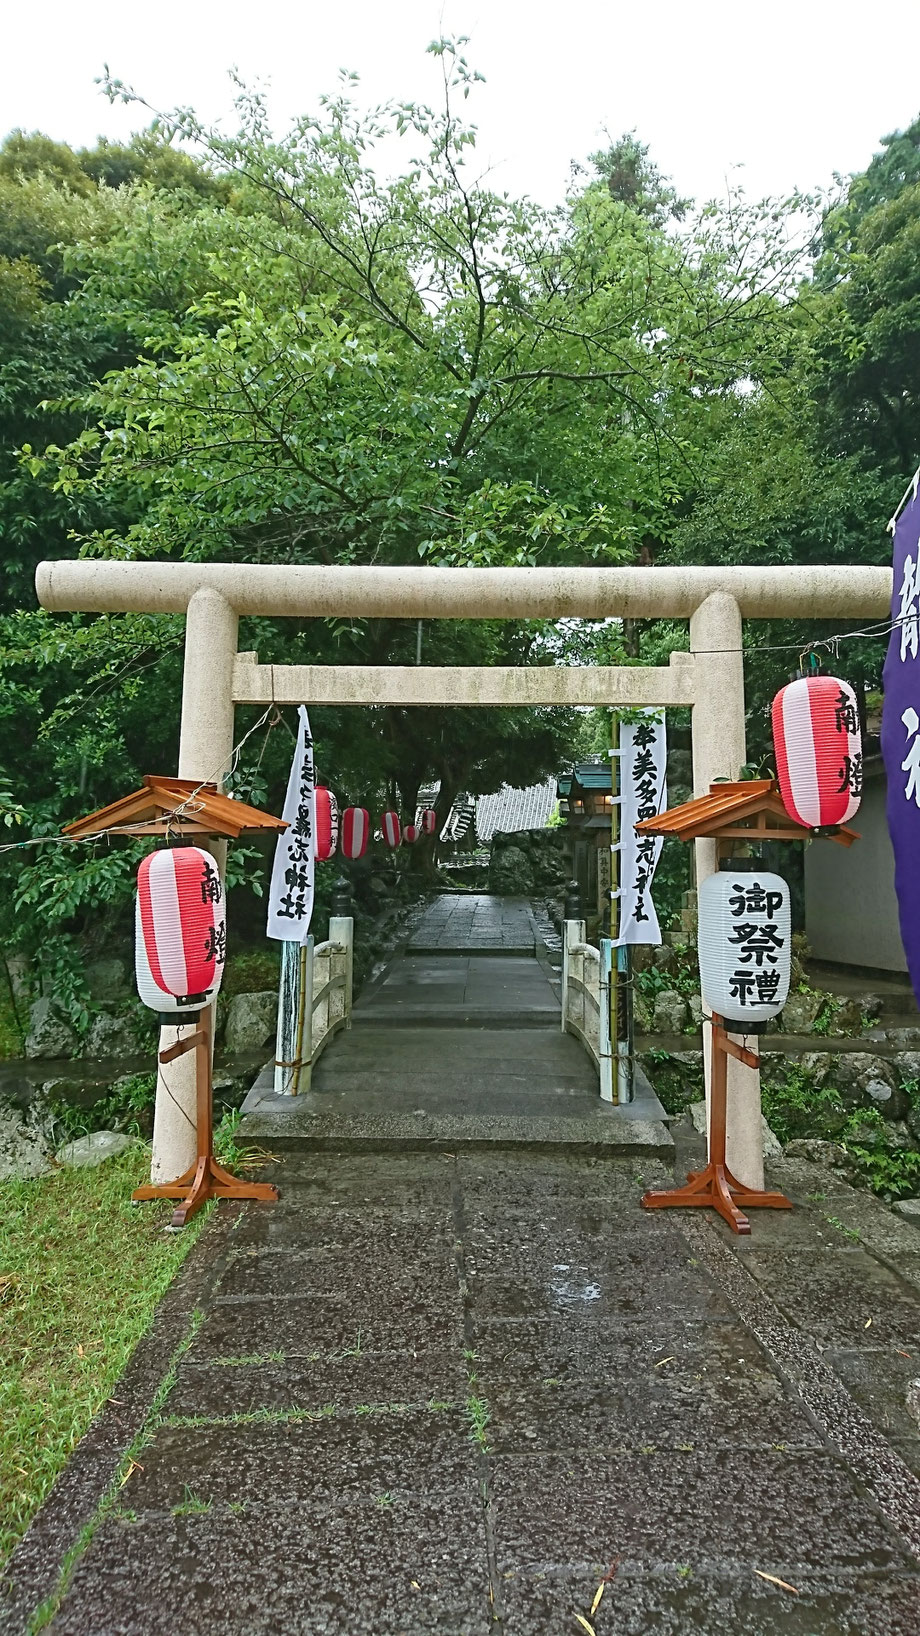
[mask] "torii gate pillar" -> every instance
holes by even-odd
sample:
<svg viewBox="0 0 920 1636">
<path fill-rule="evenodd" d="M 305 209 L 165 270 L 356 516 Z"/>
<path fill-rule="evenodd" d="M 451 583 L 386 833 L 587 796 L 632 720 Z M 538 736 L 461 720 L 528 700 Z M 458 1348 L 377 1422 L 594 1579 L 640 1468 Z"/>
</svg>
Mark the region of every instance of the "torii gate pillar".
<svg viewBox="0 0 920 1636">
<path fill-rule="evenodd" d="M 189 599 L 186 620 L 178 777 L 221 784 L 228 769 L 234 743 L 233 673 L 238 641 L 238 614 L 221 592 L 202 586 Z M 151 1182 L 166 1183 L 181 1175 L 194 1164 L 196 1156 L 196 1052 L 189 1051 L 167 1065 L 159 1062 L 152 1149 Z M 223 876 L 226 866 L 227 842 L 213 839 L 204 843 L 214 856 Z M 161 1030 L 159 1051 L 167 1049 L 183 1036 L 182 1027 L 166 1027 Z M 209 1034 L 213 1043 L 215 1017 Z"/>
<path fill-rule="evenodd" d="M 692 712 L 692 739 L 694 796 L 706 795 L 712 782 L 718 779 L 738 780 L 746 758 L 745 717 L 741 613 L 736 599 L 725 590 L 711 593 L 690 616 L 690 645 L 694 658 L 694 706 Z M 728 1168 L 751 1189 L 762 1190 L 764 1183 L 759 1071 L 729 1057 L 726 1156 Z M 696 889 L 717 869 L 717 842 L 711 838 L 694 841 Z M 704 1020 L 703 1033 L 707 1110 L 710 1102 L 711 1074 L 711 1024 Z"/>
</svg>

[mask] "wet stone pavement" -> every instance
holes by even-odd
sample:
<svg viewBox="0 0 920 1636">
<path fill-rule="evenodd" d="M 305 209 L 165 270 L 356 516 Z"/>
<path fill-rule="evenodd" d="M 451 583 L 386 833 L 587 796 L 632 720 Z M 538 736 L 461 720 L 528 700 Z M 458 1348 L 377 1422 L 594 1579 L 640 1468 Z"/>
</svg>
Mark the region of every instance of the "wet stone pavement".
<svg viewBox="0 0 920 1636">
<path fill-rule="evenodd" d="M 408 945 L 409 952 L 439 952 L 464 951 L 468 953 L 533 953 L 536 933 L 529 900 L 525 898 L 499 897 L 488 894 L 445 893 L 436 897 L 427 908 Z"/>
<path fill-rule="evenodd" d="M 798 1200 L 795 1213 L 758 1215 L 746 1243 L 700 1215 L 642 1214 L 639 1195 L 665 1178 L 661 1165 L 625 1159 L 433 1153 L 402 1155 L 296 1153 L 274 1166 L 282 1197 L 276 1206 L 231 1207 L 213 1218 L 103 1416 L 84 1441 L 13 1561 L 0 1630 L 50 1629 L 57 1636 L 169 1636 L 180 1630 L 283 1636 L 487 1636 L 585 1636 L 915 1636 L 920 1627 L 920 1434 L 906 1407 L 906 1385 L 920 1369 L 920 1235 L 881 1206 L 806 1164 L 774 1166 L 773 1179 Z"/>
</svg>

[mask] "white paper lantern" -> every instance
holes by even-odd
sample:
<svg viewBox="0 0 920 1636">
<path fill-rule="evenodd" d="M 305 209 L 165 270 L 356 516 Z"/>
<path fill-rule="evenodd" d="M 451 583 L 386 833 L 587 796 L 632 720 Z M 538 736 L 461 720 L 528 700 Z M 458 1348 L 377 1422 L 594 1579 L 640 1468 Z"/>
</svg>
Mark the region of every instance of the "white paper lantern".
<svg viewBox="0 0 920 1636">
<path fill-rule="evenodd" d="M 791 962 L 791 921 L 789 892 L 785 881 L 747 858 L 705 879 L 698 892 L 699 933 L 698 944 L 702 998 L 707 1009 L 719 1014 L 733 1033 L 751 1030 L 780 1013 L 788 996 Z"/>
</svg>

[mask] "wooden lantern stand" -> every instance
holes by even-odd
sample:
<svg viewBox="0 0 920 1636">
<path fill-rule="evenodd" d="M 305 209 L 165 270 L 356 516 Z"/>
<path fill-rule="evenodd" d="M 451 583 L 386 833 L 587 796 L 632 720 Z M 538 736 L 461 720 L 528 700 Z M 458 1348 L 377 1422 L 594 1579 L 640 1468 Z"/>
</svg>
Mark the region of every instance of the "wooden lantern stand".
<svg viewBox="0 0 920 1636">
<path fill-rule="evenodd" d="M 787 813 L 776 780 L 713 781 L 708 793 L 634 825 L 639 835 L 673 836 L 687 843 L 704 838 L 715 839 L 717 861 L 723 849 L 738 842 L 753 844 L 770 841 L 796 842 L 808 840 L 812 834 L 825 833 L 836 843 L 849 847 L 859 836 L 843 825 L 826 832 L 811 831 Z M 729 1038 L 722 1018 L 713 1012 L 708 1164 L 704 1170 L 690 1173 L 685 1187 L 671 1190 L 646 1192 L 641 1201 L 645 1208 L 713 1207 L 737 1234 L 750 1235 L 750 1224 L 740 1207 L 794 1208 L 783 1194 L 750 1189 L 736 1179 L 726 1164 L 727 1060 L 730 1056 L 757 1070 L 760 1059 Z"/>
<path fill-rule="evenodd" d="M 752 1189 L 739 1182 L 728 1168 L 726 1161 L 727 1057 L 731 1056 L 753 1068 L 759 1067 L 759 1058 L 730 1038 L 720 1017 L 712 1014 L 712 1065 L 709 1131 L 709 1161 L 704 1170 L 689 1173 L 687 1186 L 671 1190 L 646 1192 L 641 1201 L 644 1208 L 691 1207 L 709 1207 L 715 1209 L 738 1235 L 750 1235 L 750 1224 L 740 1206 L 791 1209 L 793 1204 L 783 1194 Z"/>
<path fill-rule="evenodd" d="M 142 1185 L 133 1192 L 131 1200 L 178 1199 L 183 1201 L 173 1213 L 170 1226 L 176 1229 L 182 1228 L 205 1202 L 213 1198 L 253 1199 L 276 1201 L 279 1195 L 276 1187 L 269 1183 L 252 1183 L 237 1179 L 216 1161 L 213 1150 L 213 1098 L 211 1036 L 211 1005 L 203 1008 L 197 1030 L 159 1053 L 159 1061 L 165 1065 L 191 1050 L 196 1050 L 196 1113 L 197 1157 L 195 1163 L 182 1175 L 171 1183 Z"/>
</svg>

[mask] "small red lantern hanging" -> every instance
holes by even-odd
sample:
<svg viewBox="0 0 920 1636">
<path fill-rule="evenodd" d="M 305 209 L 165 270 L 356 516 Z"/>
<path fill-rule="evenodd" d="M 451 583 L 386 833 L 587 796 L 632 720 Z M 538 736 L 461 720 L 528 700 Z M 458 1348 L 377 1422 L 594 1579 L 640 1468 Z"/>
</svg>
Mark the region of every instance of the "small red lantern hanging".
<svg viewBox="0 0 920 1636">
<path fill-rule="evenodd" d="M 414 843 L 418 837 L 419 831 L 418 827 L 414 824 L 407 824 L 403 830 L 403 840 L 408 844 Z"/>
<path fill-rule="evenodd" d="M 401 826 L 398 813 L 388 809 L 381 816 L 381 828 L 384 840 L 388 847 L 394 850 L 399 847 L 402 837 Z"/>
<path fill-rule="evenodd" d="M 851 686 L 838 678 L 815 674 L 800 677 L 781 689 L 772 703 L 772 724 L 778 776 L 783 802 L 791 817 L 811 829 L 831 828 L 848 822 L 858 810 L 862 789 L 863 768 L 861 740 L 856 696 Z"/>
<path fill-rule="evenodd" d="M 437 814 L 435 809 L 424 809 L 421 815 L 421 829 L 426 835 L 430 835 L 435 832 L 437 824 Z"/>
<path fill-rule="evenodd" d="M 338 810 L 336 798 L 327 787 L 316 785 L 314 795 L 315 821 L 315 859 L 319 862 L 328 860 L 335 854 L 338 840 Z"/>
<path fill-rule="evenodd" d="M 163 1014 L 199 1009 L 215 998 L 220 986 L 226 953 L 225 903 L 222 883 L 214 858 L 196 846 L 159 849 L 143 859 L 139 867 L 136 906 L 136 974 L 140 998 L 152 1009 Z"/>
<path fill-rule="evenodd" d="M 340 849 L 343 856 L 349 859 L 357 859 L 365 854 L 369 836 L 369 811 L 361 807 L 348 807 L 343 811 L 340 842 Z"/>
</svg>

